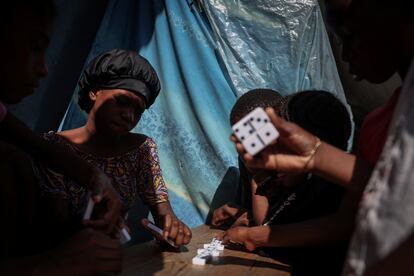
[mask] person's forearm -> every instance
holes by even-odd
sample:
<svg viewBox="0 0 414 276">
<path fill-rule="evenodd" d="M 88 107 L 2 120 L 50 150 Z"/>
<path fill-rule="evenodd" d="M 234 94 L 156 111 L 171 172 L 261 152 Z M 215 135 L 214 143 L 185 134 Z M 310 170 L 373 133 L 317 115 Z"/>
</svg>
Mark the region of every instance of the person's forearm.
<svg viewBox="0 0 414 276">
<path fill-rule="evenodd" d="M 262 225 L 266 217 L 266 215 L 268 211 L 269 205 L 267 198 L 264 196 L 258 195 L 256 194 L 257 188 L 258 187 L 255 181 L 252 178 L 251 184 L 252 204 L 252 212 L 255 225 Z"/>
<path fill-rule="evenodd" d="M 163 223 L 162 218 L 166 215 L 171 215 L 172 217 L 176 217 L 176 216 L 171 206 L 169 201 L 165 202 L 163 202 L 158 204 L 152 205 L 149 207 L 152 215 L 157 225 L 162 225 Z"/>
<path fill-rule="evenodd" d="M 342 216 L 338 215 L 333 215 L 325 217 L 292 224 L 253 227 L 249 233 L 250 238 L 257 247 L 302 247 L 328 245 L 347 240 L 352 232 L 352 223 L 349 224 L 342 221 Z"/>
<path fill-rule="evenodd" d="M 22 122 L 9 112 L 0 124 L 0 128 L 1 138 L 5 141 L 21 148 L 35 158 L 44 162 L 53 169 L 72 178 L 81 184 L 85 184 L 89 182 L 93 167 L 85 161 L 74 154 L 64 147 L 60 145 L 49 143 L 41 137 L 35 133 Z"/>
<path fill-rule="evenodd" d="M 354 155 L 347 153 L 332 146 L 326 143 L 322 143 L 315 155 L 312 172 L 320 176 L 338 184 L 353 192 L 360 194 L 366 185 L 372 172 L 373 166 L 366 161 Z"/>
</svg>

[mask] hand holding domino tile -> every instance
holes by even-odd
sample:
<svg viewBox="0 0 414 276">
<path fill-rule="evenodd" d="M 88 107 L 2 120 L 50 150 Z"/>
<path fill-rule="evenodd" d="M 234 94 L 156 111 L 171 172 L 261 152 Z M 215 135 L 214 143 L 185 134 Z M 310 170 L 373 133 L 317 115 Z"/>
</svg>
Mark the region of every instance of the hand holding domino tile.
<svg viewBox="0 0 414 276">
<path fill-rule="evenodd" d="M 103 216 L 103 220 L 98 222 L 88 221 L 83 222 L 88 226 L 95 227 L 99 224 L 99 227 L 103 227 L 102 223 L 105 223 L 105 232 L 108 233 L 112 232 L 115 228 L 121 211 L 122 205 L 118 194 L 112 186 L 112 182 L 109 177 L 105 175 L 102 171 L 92 166 L 91 173 L 88 186 L 91 191 L 90 195 L 93 199 L 95 203 L 100 203 L 105 205 L 105 209 Z"/>
<path fill-rule="evenodd" d="M 164 237 L 164 231 L 158 227 L 153 223 L 147 219 L 145 218 L 141 220 L 141 223 L 145 229 L 149 231 L 157 240 L 162 241 L 168 244 L 174 248 L 178 248 L 180 246 L 178 246 L 170 239 Z"/>
<path fill-rule="evenodd" d="M 284 120 L 278 116 L 272 108 L 267 108 L 265 114 L 270 121 L 268 123 L 277 129 L 277 135 L 274 139 L 277 139 L 277 145 L 283 146 L 283 151 L 279 151 L 274 148 L 263 150 L 267 145 L 271 144 L 273 140 L 268 143 L 259 143 L 259 147 L 255 144 L 253 151 L 251 141 L 259 138 L 249 138 L 248 134 L 255 134 L 261 137 L 264 142 L 262 132 L 258 132 L 247 123 L 246 127 L 242 129 L 239 125 L 243 122 L 243 127 L 247 120 L 251 120 L 252 116 L 257 109 L 255 109 L 232 127 L 234 134 L 231 139 L 236 145 L 237 151 L 247 167 L 260 169 L 275 170 L 282 172 L 308 172 L 313 170 L 314 164 L 314 156 L 316 151 L 321 144 L 321 140 L 296 124 Z M 259 159 L 253 156 L 261 151 Z M 236 132 L 237 125 L 239 130 Z M 255 115 L 256 118 L 261 115 Z M 260 110 L 257 114 L 261 114 Z"/>
<path fill-rule="evenodd" d="M 87 221 L 91 219 L 93 211 L 95 204 L 91 196 L 88 201 L 86 209 L 84 213 L 83 220 Z M 122 228 L 119 232 L 119 235 L 121 244 L 124 244 L 130 241 L 131 239 L 131 238 L 127 229 L 126 228 Z"/>
</svg>

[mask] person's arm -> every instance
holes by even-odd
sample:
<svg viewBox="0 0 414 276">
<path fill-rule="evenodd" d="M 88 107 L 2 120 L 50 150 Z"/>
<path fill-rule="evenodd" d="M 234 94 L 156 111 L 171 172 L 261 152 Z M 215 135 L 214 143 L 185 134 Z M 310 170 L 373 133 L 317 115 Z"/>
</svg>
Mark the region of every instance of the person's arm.
<svg viewBox="0 0 414 276">
<path fill-rule="evenodd" d="M 326 143 L 322 142 L 322 143 L 315 155 L 314 160 L 310 166 L 310 171 L 326 179 L 336 183 L 357 194 L 361 194 L 369 179 L 373 170 L 373 166 L 367 161 L 359 157 L 340 150 Z"/>
<path fill-rule="evenodd" d="M 6 142 L 17 146 L 33 156 L 37 159 L 45 163 L 50 167 L 58 172 L 70 177 L 81 184 L 87 185 L 91 184 L 90 180 L 92 173 L 93 167 L 86 162 L 70 152 L 64 146 L 49 143 L 40 136 L 36 134 L 22 122 L 9 112 L 0 124 L 1 139 Z"/>
<path fill-rule="evenodd" d="M 232 140 L 236 143 L 236 147 L 239 154 L 243 159 L 246 166 L 250 168 L 257 168 L 287 172 L 310 172 L 332 181 L 343 186 L 347 189 L 360 194 L 367 182 L 371 174 L 373 168 L 368 162 L 354 156 L 323 142 L 320 145 L 317 138 L 297 125 L 286 121 L 277 116 L 272 108 L 267 108 L 267 113 L 278 130 L 280 135 L 276 143 L 280 144 L 284 150 L 276 150 L 276 147 L 270 146 L 254 157 L 247 153 L 241 143 L 232 135 Z"/>
<path fill-rule="evenodd" d="M 233 203 L 229 202 L 214 210 L 211 221 L 211 225 L 215 227 L 217 227 L 225 225 L 229 223 L 229 222 L 233 222 L 242 214 L 246 212 L 244 209 L 239 206 L 238 206 Z"/>
<path fill-rule="evenodd" d="M 312 220 L 291 224 L 268 226 L 244 227 L 238 227 L 230 229 L 220 238 L 226 243 L 231 242 L 243 244 L 249 250 L 254 250 L 260 247 L 306 247 L 328 245 L 347 237 L 353 231 L 349 224 L 344 224 L 340 215 L 336 214 L 334 215 Z"/>
<path fill-rule="evenodd" d="M 152 215 L 153 215 L 156 225 L 162 229 L 164 238 L 172 240 L 177 245 L 189 244 L 192 234 L 188 226 L 178 219 L 174 213 L 168 199 L 168 191 L 162 176 L 162 173 L 156 144 L 150 137 L 140 137 L 142 136 L 136 138 L 140 140 L 140 146 L 141 168 L 146 168 L 147 172 L 141 169 L 137 180 L 138 189 L 142 200 L 149 206 Z M 142 226 L 146 228 L 146 221 L 141 222 Z"/>
<path fill-rule="evenodd" d="M 348 192 L 342 203 L 340 209 L 337 213 L 323 217 L 296 223 L 270 226 L 261 226 L 249 228 L 245 227 L 238 227 L 227 231 L 222 238 L 226 242 L 230 241 L 244 244 L 248 250 L 253 250 L 258 247 L 302 247 L 328 245 L 347 240 L 352 232 L 353 228 L 356 211 L 358 206 L 359 198 Z"/>
<path fill-rule="evenodd" d="M 265 219 L 268 212 L 269 206 L 269 202 L 266 196 L 256 194 L 256 193 L 258 186 L 255 180 L 252 177 L 251 181 L 252 201 L 252 212 L 255 225 L 262 225 Z"/>
<path fill-rule="evenodd" d="M 107 200 L 107 212 L 102 220 L 94 222 L 87 222 L 91 226 L 100 226 L 107 225 L 107 233 L 111 232 L 118 221 L 122 204 L 116 192 L 113 188 L 110 179 L 101 171 L 74 154 L 65 147 L 58 144 L 49 143 L 44 139 L 35 133 L 12 114 L 9 111 L 0 123 L 0 131 L 1 139 L 6 142 L 14 145 L 22 149 L 37 159 L 42 161 L 53 169 L 75 180 L 80 184 L 84 185 L 92 191 L 95 202 L 100 202 L 103 198 Z"/>
</svg>

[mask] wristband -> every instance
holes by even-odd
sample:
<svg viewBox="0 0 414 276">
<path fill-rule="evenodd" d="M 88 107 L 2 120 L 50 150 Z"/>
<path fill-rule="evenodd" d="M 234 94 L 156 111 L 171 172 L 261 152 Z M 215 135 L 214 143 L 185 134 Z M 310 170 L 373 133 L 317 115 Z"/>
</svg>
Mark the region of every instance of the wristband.
<svg viewBox="0 0 414 276">
<path fill-rule="evenodd" d="M 304 167 L 306 170 L 310 162 L 314 157 L 317 151 L 321 144 L 321 140 L 317 137 L 316 136 L 316 141 L 314 146 L 312 150 L 309 153 L 308 158 L 305 163 Z"/>
</svg>

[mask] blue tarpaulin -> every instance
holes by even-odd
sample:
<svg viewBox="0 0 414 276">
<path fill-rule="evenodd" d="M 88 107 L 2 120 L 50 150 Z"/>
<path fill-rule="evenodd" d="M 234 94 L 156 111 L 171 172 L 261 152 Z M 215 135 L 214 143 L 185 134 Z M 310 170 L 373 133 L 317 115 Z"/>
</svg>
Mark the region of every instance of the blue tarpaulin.
<svg viewBox="0 0 414 276">
<path fill-rule="evenodd" d="M 226 27 L 220 26 L 227 19 L 217 13 L 218 6 L 241 1 L 204 1 L 210 26 L 189 1 L 179 0 L 111 0 L 86 63 L 100 53 L 113 48 L 122 48 L 135 50 L 148 59 L 159 74 L 162 85 L 162 90 L 154 105 L 146 112 L 134 131 L 143 133 L 153 138 L 157 142 L 164 178 L 168 187 L 172 204 L 177 215 L 192 227 L 203 223 L 208 212 L 213 197 L 232 197 L 232 189 L 220 190 L 221 196 L 215 196 L 217 188 L 220 184 L 236 183 L 237 170 L 232 170 L 237 163 L 237 156 L 233 144 L 229 141 L 230 129 L 228 117 L 237 96 L 251 88 L 264 87 L 274 88 L 285 94 L 291 93 L 298 89 L 326 88 L 343 98 L 343 94 L 324 29 L 320 13 L 318 7 L 312 6 L 304 14 L 309 20 L 298 22 L 305 25 L 283 26 L 283 18 L 261 17 L 257 14 L 265 10 L 254 9 L 255 15 L 248 16 L 249 9 L 242 10 L 240 15 L 234 10 L 243 7 L 233 4 L 227 7 L 228 16 L 233 18 Z M 276 27 L 274 42 L 285 43 L 275 50 L 269 45 L 257 52 L 257 56 L 246 57 L 244 46 L 233 50 L 228 46 L 246 38 L 245 45 L 240 41 L 240 46 L 252 44 L 254 38 L 256 44 L 265 43 L 254 37 L 243 37 L 247 27 L 243 27 L 241 33 L 230 25 L 236 22 L 236 16 L 243 16 L 242 21 L 251 21 L 254 26 L 260 26 L 269 30 Z M 61 125 L 61 129 L 77 128 L 85 123 L 86 115 L 77 106 L 77 93 L 75 93 Z M 298 28 L 296 34 L 300 36 L 301 47 L 298 54 L 283 30 L 285 28 Z M 259 82 L 252 82 L 244 72 L 251 71 L 260 72 L 255 68 L 266 67 Z M 257 58 L 258 65 L 248 70 L 246 65 L 254 65 L 254 58 Z M 245 62 L 240 59 L 233 64 L 236 57 L 251 58 Z M 278 20 L 276 25 L 268 22 L 273 19 Z M 266 64 L 259 64 L 266 60 L 272 61 Z M 229 35 L 237 40 L 230 42 Z M 266 48 L 270 57 L 266 58 Z M 286 5 L 293 1 L 285 0 Z M 283 1 L 277 1 L 281 6 Z M 274 57 L 274 51 L 279 52 Z"/>
</svg>

